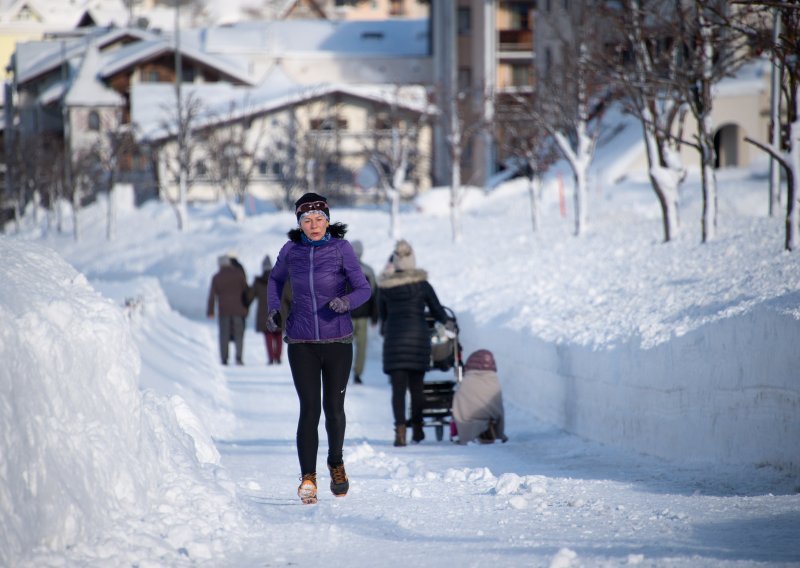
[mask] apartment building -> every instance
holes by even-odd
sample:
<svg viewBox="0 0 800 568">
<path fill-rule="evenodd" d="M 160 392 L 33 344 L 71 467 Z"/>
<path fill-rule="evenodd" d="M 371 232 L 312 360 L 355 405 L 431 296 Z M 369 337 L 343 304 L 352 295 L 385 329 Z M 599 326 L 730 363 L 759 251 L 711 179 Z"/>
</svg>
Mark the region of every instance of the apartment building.
<svg viewBox="0 0 800 568">
<path fill-rule="evenodd" d="M 534 51 L 533 36 L 536 0 L 443 0 L 432 3 L 432 26 L 434 30 L 434 90 L 440 92 L 438 99 L 444 101 L 454 98 L 467 102 L 457 110 L 470 125 L 478 120 L 491 124 L 496 113 L 496 105 L 504 105 L 509 93 L 530 90 L 533 86 Z M 491 129 L 482 129 L 471 134 L 465 145 L 461 168 L 461 176 L 464 183 L 480 186 L 484 186 L 506 158 L 504 150 L 495 143 L 501 134 Z M 440 151 L 433 169 L 439 183 L 447 183 L 450 179 L 448 158 L 445 151 Z M 444 147 L 446 135 L 440 131 L 437 135 L 437 147 Z"/>
</svg>

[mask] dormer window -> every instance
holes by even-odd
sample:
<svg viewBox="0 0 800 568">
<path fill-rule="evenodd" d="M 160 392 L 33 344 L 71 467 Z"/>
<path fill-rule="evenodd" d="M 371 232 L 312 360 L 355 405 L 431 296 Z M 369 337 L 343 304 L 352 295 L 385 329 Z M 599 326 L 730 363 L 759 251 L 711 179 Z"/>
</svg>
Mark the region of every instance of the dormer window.
<svg viewBox="0 0 800 568">
<path fill-rule="evenodd" d="M 16 20 L 21 21 L 30 21 L 41 22 L 41 19 L 38 14 L 34 11 L 26 4 L 21 7 L 16 16 Z"/>
</svg>

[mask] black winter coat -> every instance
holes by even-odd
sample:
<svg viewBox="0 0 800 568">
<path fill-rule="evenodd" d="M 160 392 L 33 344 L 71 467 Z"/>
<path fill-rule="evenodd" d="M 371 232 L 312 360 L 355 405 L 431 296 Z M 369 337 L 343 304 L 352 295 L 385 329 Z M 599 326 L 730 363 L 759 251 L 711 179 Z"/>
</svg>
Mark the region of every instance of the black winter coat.
<svg viewBox="0 0 800 568">
<path fill-rule="evenodd" d="M 430 367 L 431 345 L 431 331 L 425 319 L 426 307 L 435 320 L 445 324 L 447 316 L 427 278 L 427 273 L 423 270 L 415 269 L 408 271 L 399 271 L 382 275 L 378 282 L 379 292 L 379 305 L 381 320 L 381 334 L 384 338 L 383 349 L 383 371 L 387 374 L 395 370 L 427 371 Z"/>
</svg>

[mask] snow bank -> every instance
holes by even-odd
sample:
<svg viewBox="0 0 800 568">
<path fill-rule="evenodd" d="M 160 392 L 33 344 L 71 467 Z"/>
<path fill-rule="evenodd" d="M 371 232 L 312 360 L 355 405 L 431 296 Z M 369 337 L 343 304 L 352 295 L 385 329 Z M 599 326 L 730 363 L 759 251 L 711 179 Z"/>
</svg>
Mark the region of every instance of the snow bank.
<svg viewBox="0 0 800 568">
<path fill-rule="evenodd" d="M 215 467 L 201 465 L 196 456 L 197 442 L 181 428 L 179 418 L 188 412 L 177 396 L 169 400 L 151 391 L 140 392 L 136 381 L 142 364 L 123 311 L 95 291 L 83 277 L 51 251 L 35 244 L 0 239 L 0 255 L 3 259 L 3 283 L 0 289 L 0 361 L 0 418 L 2 422 L 0 450 L 0 565 L 17 565 L 25 559 L 35 564 L 48 563 L 48 557 L 86 566 L 105 566 L 104 554 L 114 555 L 115 563 L 135 565 L 140 557 L 161 557 L 168 566 L 219 556 L 226 529 L 240 522 L 232 496 L 215 477 L 222 473 Z"/>
<path fill-rule="evenodd" d="M 198 417 L 205 431 L 215 438 L 227 437 L 231 434 L 235 425 L 235 418 L 230 409 L 230 394 L 217 358 L 217 338 L 211 336 L 207 327 L 183 317 L 171 308 L 165 295 L 156 278 L 144 277 L 119 282 L 97 281 L 93 283 L 97 290 L 120 306 L 125 306 L 136 343 L 142 356 L 142 367 L 139 379 L 140 388 L 149 388 L 168 396 L 179 395 Z"/>
<path fill-rule="evenodd" d="M 686 334 L 648 349 L 635 340 L 602 349 L 567 343 L 555 343 L 529 336 L 522 351 L 516 347 L 520 332 L 496 329 L 492 341 L 495 356 L 499 363 L 505 398 L 514 405 L 531 410 L 541 419 L 587 439 L 684 463 L 767 464 L 796 471 L 800 469 L 800 394 L 797 350 L 798 320 L 786 307 L 800 301 L 798 293 L 756 306 L 747 312 L 707 324 Z M 475 333 L 472 323 L 465 320 L 466 333 Z"/>
</svg>

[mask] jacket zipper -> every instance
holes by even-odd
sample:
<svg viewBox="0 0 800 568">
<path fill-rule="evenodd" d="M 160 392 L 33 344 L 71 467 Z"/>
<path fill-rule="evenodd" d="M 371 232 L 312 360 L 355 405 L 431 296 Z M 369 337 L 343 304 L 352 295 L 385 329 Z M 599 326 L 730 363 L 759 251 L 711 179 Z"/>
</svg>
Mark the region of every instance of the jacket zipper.
<svg viewBox="0 0 800 568">
<path fill-rule="evenodd" d="M 314 323 L 315 340 L 320 340 L 320 331 L 317 310 L 317 304 L 313 276 L 314 272 L 315 246 L 309 246 L 309 288 L 311 293 L 312 307 L 312 315 Z"/>
</svg>

